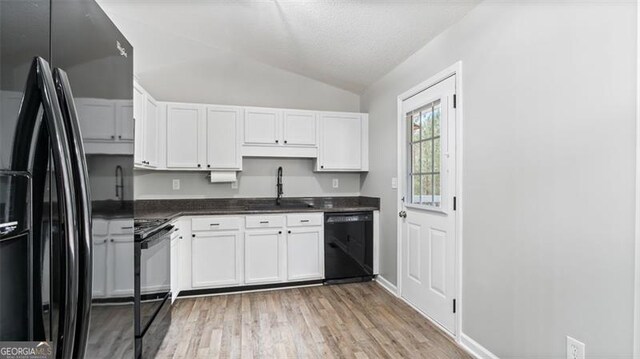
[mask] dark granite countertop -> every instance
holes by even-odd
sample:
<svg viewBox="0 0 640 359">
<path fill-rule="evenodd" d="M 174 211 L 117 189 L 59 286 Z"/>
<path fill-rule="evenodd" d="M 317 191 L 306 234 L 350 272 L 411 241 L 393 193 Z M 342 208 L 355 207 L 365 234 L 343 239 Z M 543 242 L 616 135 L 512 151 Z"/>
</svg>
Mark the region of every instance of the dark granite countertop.
<svg viewBox="0 0 640 359">
<path fill-rule="evenodd" d="M 97 201 L 92 201 L 92 216 L 107 219 L 132 218 L 134 213 L 134 201 L 125 201 L 121 202 L 116 200 L 101 200 Z"/>
<path fill-rule="evenodd" d="M 211 215 L 253 214 L 316 212 L 345 212 L 378 210 L 380 206 L 380 199 L 372 197 L 314 197 L 284 198 L 280 206 L 276 205 L 274 198 L 191 199 L 159 200 L 138 200 L 134 202 L 135 220 L 141 220 L 165 218 L 170 219 L 182 216 Z"/>
</svg>

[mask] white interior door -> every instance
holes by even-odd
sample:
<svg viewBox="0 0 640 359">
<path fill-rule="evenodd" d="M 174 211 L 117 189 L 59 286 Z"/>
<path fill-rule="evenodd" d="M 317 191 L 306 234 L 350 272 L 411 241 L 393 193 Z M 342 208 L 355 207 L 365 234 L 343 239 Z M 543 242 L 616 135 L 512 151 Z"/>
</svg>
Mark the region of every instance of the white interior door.
<svg viewBox="0 0 640 359">
<path fill-rule="evenodd" d="M 456 193 L 455 183 L 456 159 L 456 120 L 454 104 L 455 86 L 455 77 L 453 76 L 401 102 L 404 128 L 400 149 L 403 158 L 400 176 L 403 184 L 404 198 L 400 214 L 402 232 L 401 295 L 429 317 L 451 332 L 455 333 L 455 275 L 456 245 L 454 197 Z"/>
</svg>

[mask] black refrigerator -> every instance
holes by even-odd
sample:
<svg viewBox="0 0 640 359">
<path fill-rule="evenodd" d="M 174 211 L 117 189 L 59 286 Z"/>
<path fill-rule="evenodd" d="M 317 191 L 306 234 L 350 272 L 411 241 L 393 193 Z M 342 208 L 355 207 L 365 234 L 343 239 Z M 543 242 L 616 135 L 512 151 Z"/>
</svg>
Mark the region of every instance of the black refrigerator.
<svg viewBox="0 0 640 359">
<path fill-rule="evenodd" d="M 93 0 L 0 0 L 0 342 L 17 341 L 48 342 L 56 358 L 113 358 L 134 356 L 133 273 L 134 252 L 133 223 L 133 72 L 133 48 Z M 117 258 L 108 245 L 112 233 L 117 233 L 118 243 Z"/>
</svg>

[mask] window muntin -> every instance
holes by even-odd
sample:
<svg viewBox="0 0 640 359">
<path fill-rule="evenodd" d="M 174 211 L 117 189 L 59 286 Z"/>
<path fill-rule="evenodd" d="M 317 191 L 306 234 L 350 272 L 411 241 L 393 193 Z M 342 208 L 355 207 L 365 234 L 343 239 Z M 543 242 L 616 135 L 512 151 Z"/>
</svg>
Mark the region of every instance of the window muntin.
<svg viewBox="0 0 640 359">
<path fill-rule="evenodd" d="M 436 100 L 407 114 L 406 118 L 409 132 L 408 150 L 410 154 L 409 173 L 409 203 L 422 205 L 435 208 L 440 208 L 442 204 L 442 177 L 442 163 L 441 158 L 442 154 L 441 141 L 441 100 Z"/>
</svg>

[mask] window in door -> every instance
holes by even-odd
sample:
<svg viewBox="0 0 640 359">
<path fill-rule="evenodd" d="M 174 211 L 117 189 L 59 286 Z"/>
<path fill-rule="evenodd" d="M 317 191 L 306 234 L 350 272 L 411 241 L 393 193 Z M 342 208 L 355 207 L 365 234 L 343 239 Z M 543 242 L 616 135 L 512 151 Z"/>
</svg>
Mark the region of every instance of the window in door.
<svg viewBox="0 0 640 359">
<path fill-rule="evenodd" d="M 442 152 L 441 141 L 441 100 L 436 100 L 407 114 L 408 136 L 408 151 L 411 155 L 409 161 L 409 191 L 408 195 L 409 203 L 439 209 L 442 203 L 441 193 L 442 173 L 442 165 L 441 156 Z"/>
</svg>

